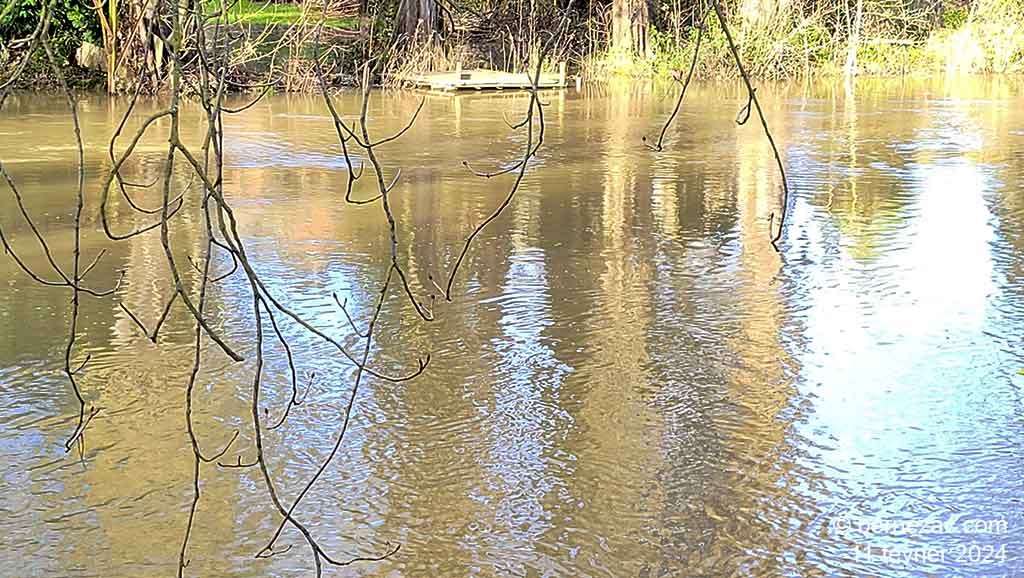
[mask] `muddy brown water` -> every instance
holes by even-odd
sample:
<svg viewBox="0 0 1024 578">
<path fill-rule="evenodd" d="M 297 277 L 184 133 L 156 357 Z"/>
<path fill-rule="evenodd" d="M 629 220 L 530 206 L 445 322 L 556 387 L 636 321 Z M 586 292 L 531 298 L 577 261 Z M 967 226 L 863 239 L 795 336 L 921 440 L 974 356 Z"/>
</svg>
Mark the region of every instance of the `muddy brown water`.
<svg viewBox="0 0 1024 578">
<path fill-rule="evenodd" d="M 450 304 L 437 304 L 437 322 L 421 323 L 398 298 L 388 302 L 371 358 L 397 372 L 428 351 L 434 358 L 425 375 L 406 383 L 366 382 L 343 450 L 298 510 L 325 548 L 339 558 L 380 553 L 389 542 L 402 548 L 389 560 L 326 571 L 338 576 L 1024 576 L 1024 118 L 1024 82 L 1011 77 L 927 81 L 859 81 L 852 92 L 832 83 L 765 87 L 759 90 L 790 175 L 793 194 L 781 256 L 768 243 L 768 216 L 779 207 L 779 177 L 758 127 L 733 124 L 742 96 L 735 85 L 696 85 L 660 154 L 641 146 L 671 109 L 675 87 L 634 84 L 546 93 L 547 141 L 509 210 L 478 238 Z M 84 299 L 77 359 L 93 356 L 81 379 L 87 400 L 103 409 L 89 427 L 82 460 L 62 450 L 78 407 L 60 370 L 67 329 L 68 292 L 35 285 L 6 257 L 0 259 L 0 497 L 0 576 L 174 576 L 191 494 L 192 456 L 183 422 L 184 387 L 191 366 L 193 329 L 177 308 L 156 346 L 141 337 L 118 300 L 152 324 L 169 294 L 165 260 L 155 235 L 112 244 L 99 235 L 96 202 L 109 137 L 126 102 L 89 95 L 80 106 L 87 156 L 86 258 L 108 249 L 90 280 L 100 286 L 126 271 L 116 299 Z M 344 204 L 344 165 L 323 103 L 314 97 L 275 96 L 226 121 L 226 187 L 251 255 L 275 294 L 334 336 L 351 333 L 330 294 L 348 298 L 353 314 L 364 321 L 387 265 L 388 233 L 380 208 Z M 460 163 L 497 167 L 516 156 L 523 141 L 502 122 L 526 106 L 521 93 L 429 97 L 412 131 L 380 151 L 388 172 L 403 169 L 393 198 L 402 244 L 400 257 L 421 296 L 449 269 L 462 238 L 504 197 L 509 178 L 474 178 Z M 206 467 L 186 576 L 308 576 L 313 564 L 300 535 L 286 530 L 273 559 L 254 558 L 279 522 L 257 470 Z M 0 157 L 63 263 L 70 247 L 75 168 L 69 117 L 60 98 L 22 93 L 0 113 Z M 217 285 L 210 298 L 213 324 L 250 359 L 238 365 L 210 348 L 197 386 L 197 435 L 210 453 L 241 431 L 225 460 L 252 459 L 249 412 L 254 322 L 248 285 L 238 274 Z M 316 373 L 307 401 L 265 439 L 268 463 L 288 502 L 332 445 L 354 372 L 332 348 L 287 323 L 302 377 Z M 280 346 L 268 343 L 262 408 L 278 417 L 289 394 L 288 369 Z M 414 94 L 375 94 L 369 112 L 380 136 L 401 127 L 419 100 Z M 6 188 L 1 188 L 0 223 L 26 261 L 39 269 L 45 263 Z M 158 176 L 164 147 L 157 130 L 124 173 L 143 183 Z M 197 256 L 202 240 L 201 219 L 187 211 L 175 223 L 176 250 Z M 138 221 L 122 201 L 111 210 L 121 231 Z M 204 122 L 191 108 L 184 115 L 185 138 L 194 139 Z M 358 111 L 355 95 L 338 99 L 346 115 Z M 139 201 L 155 207 L 157 193 L 141 191 Z"/>
</svg>

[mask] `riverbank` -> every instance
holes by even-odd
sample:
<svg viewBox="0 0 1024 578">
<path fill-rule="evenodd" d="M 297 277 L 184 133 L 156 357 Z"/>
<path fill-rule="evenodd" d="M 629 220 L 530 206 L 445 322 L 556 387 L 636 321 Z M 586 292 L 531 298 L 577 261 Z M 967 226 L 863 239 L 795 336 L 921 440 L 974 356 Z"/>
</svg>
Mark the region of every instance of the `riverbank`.
<svg viewBox="0 0 1024 578">
<path fill-rule="evenodd" d="M 849 76 L 928 76 L 956 74 L 1024 74 L 1024 0 L 953 0 L 896 7 L 880 0 L 856 0 L 844 6 L 736 0 L 721 3 L 721 14 L 748 75 L 759 80 L 783 80 L 795 78 Z M 601 83 L 617 77 L 664 79 L 677 78 L 692 67 L 694 78 L 723 79 L 740 76 L 720 15 L 709 7 L 662 5 L 658 13 L 631 25 L 632 42 L 616 42 L 615 3 L 592 14 L 537 14 L 519 25 L 501 14 L 478 17 L 464 30 L 448 37 L 443 47 L 429 45 L 400 50 L 395 68 L 406 74 L 430 70 L 464 68 L 530 62 L 532 67 L 546 39 L 538 30 L 553 32 L 548 55 L 549 67 L 554 71 L 560 61 L 568 62 L 570 74 Z M 504 29 L 514 31 L 504 39 L 499 32 Z"/>
<path fill-rule="evenodd" d="M 888 22 L 873 21 L 863 15 L 853 30 L 837 30 L 836 15 L 773 12 L 751 20 L 739 15 L 727 16 L 729 28 L 747 73 L 759 80 L 784 80 L 800 78 L 861 76 L 874 77 L 906 76 L 913 77 L 986 74 L 1024 74 L 1024 0 L 981 0 L 969 6 L 952 7 L 932 16 L 929 23 L 922 14 L 906 17 L 916 23 L 897 33 Z M 557 71 L 558 61 L 567 61 L 570 75 L 580 76 L 585 82 L 607 82 L 617 78 L 676 79 L 692 67 L 695 79 L 733 79 L 740 76 L 724 30 L 710 10 L 702 29 L 696 25 L 700 17 L 691 16 L 692 25 L 669 29 L 650 27 L 644 52 L 604 47 L 601 42 L 580 42 L 579 37 L 607 37 L 607 27 L 590 21 L 578 24 L 573 32 L 574 41 L 555 43 L 546 67 Z M 537 43 L 527 41 L 496 47 L 494 39 L 482 34 L 465 33 L 442 48 L 430 46 L 405 50 L 390 67 L 404 75 L 431 70 L 454 70 L 457 66 L 470 67 L 502 65 L 515 60 L 507 55 L 537 54 Z"/>
<path fill-rule="evenodd" d="M 497 12 L 478 17 L 430 43 L 402 42 L 379 30 L 380 20 L 369 17 L 329 17 L 320 22 L 316 15 L 293 6 L 244 2 L 233 8 L 227 34 L 235 39 L 226 48 L 209 47 L 211 51 L 226 50 L 233 88 L 269 84 L 281 92 L 310 92 L 320 88 L 320 70 L 331 87 L 352 86 L 356 65 L 371 54 L 382 62 L 379 80 L 384 83 L 420 72 L 466 68 L 521 69 L 523 62 L 535 62 L 546 23 L 557 34 L 546 65 L 553 72 L 565 61 L 571 74 L 589 82 L 605 82 L 617 77 L 663 79 L 677 77 L 692 66 L 695 79 L 737 78 L 738 70 L 722 26 L 711 9 L 702 17 L 697 13 L 667 12 L 646 29 L 642 50 L 609 47 L 609 25 L 602 16 L 579 17 L 554 25 L 555 14 L 533 16 L 534 21 L 504 36 L 494 31 L 509 27 L 507 14 Z M 839 76 L 926 76 L 956 74 L 1024 74 L 1024 0 L 976 0 L 968 4 L 949 3 L 937 11 L 879 15 L 873 3 L 858 0 L 855 11 L 827 11 L 792 5 L 747 10 L 745 1 L 724 15 L 744 66 L 752 77 L 762 80 Z M 57 87 L 51 72 L 36 58 L 17 82 L 18 88 L 47 90 Z M 105 71 L 82 68 L 68 55 L 66 73 L 76 87 L 92 88 L 104 85 Z M 0 54 L 0 66 L 14 61 L 10 55 Z M 130 83 L 120 78 L 123 91 Z"/>
<path fill-rule="evenodd" d="M 835 14 L 775 11 L 755 18 L 733 17 L 728 25 L 750 76 L 762 79 L 781 79 L 815 76 L 923 76 L 943 74 L 1024 74 L 1024 0 L 980 0 L 969 5 L 945 7 L 939 14 L 907 14 L 903 30 L 895 30 L 893 21 L 854 15 L 839 19 Z M 738 76 L 734 59 L 721 26 L 712 11 L 706 21 L 699 52 L 694 60 L 698 31 L 696 26 L 669 31 L 651 30 L 648 54 L 639 55 L 634 51 L 600 50 L 582 59 L 580 69 L 585 77 L 597 80 L 616 76 L 669 78 L 693 65 L 696 78 L 725 78 Z M 851 19 L 846 29 L 835 21 Z"/>
<path fill-rule="evenodd" d="M 235 39 L 219 47 L 210 42 L 206 55 L 224 56 L 228 66 L 229 91 L 246 92 L 251 85 L 260 90 L 269 83 L 275 90 L 285 92 L 312 92 L 320 85 L 316 68 L 322 70 L 324 79 L 330 88 L 341 88 L 355 86 L 354 70 L 357 59 L 359 31 L 348 28 L 327 27 L 315 38 L 309 30 L 285 23 L 242 21 L 231 25 L 221 36 Z M 13 80 L 11 88 L 18 90 L 59 91 L 61 86 L 42 50 L 38 49 L 32 56 L 22 51 L 0 54 L 0 69 L 13 70 L 26 56 L 28 61 L 24 69 Z M 56 55 L 66 80 L 72 88 L 83 90 L 101 89 L 107 86 L 107 66 L 101 61 L 90 67 L 75 61 L 78 54 Z M 158 92 L 166 89 L 167 68 L 170 64 L 166 62 L 160 75 L 146 75 L 146 92 Z M 115 82 L 119 93 L 133 90 L 138 77 L 128 78 L 121 73 Z M 196 72 L 187 63 L 183 68 L 184 77 L 192 77 Z M 101 48 L 90 45 L 97 52 Z"/>
<path fill-rule="evenodd" d="M 60 83 L 47 62 L 43 53 L 39 51 L 34 55 L 30 56 L 24 70 L 12 79 L 10 88 L 21 91 L 30 90 L 34 91 L 55 92 L 60 90 Z M 86 68 L 65 60 L 62 70 L 66 80 L 72 88 L 83 90 L 94 90 L 102 88 L 106 82 L 106 75 L 103 71 Z M 23 53 L 15 54 L 0 54 L 0 70 L 10 70 L 27 55 Z"/>
</svg>

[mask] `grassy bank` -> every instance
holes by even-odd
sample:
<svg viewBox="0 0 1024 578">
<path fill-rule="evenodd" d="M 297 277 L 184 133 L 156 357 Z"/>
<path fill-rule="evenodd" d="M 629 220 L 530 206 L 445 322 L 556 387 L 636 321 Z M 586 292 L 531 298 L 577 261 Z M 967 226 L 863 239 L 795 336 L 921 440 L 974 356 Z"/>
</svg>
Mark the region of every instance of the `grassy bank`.
<svg viewBox="0 0 1024 578">
<path fill-rule="evenodd" d="M 812 75 L 904 75 L 1006 73 L 1024 73 L 1024 0 L 978 0 L 966 6 L 949 7 L 930 22 L 922 15 L 902 15 L 902 26 L 893 25 L 897 18 L 865 20 L 857 34 L 841 25 L 850 18 L 838 17 L 834 12 L 774 13 L 753 23 L 737 16 L 731 17 L 730 26 L 744 62 L 752 76 L 775 79 Z M 601 80 L 616 76 L 643 77 L 669 77 L 689 68 L 696 43 L 697 27 L 688 26 L 675 36 L 652 28 L 650 35 L 650 53 L 646 55 L 602 49 L 580 59 L 580 71 L 587 78 Z M 698 77 L 731 77 L 737 74 L 723 31 L 712 13 L 707 21 L 695 72 Z"/>
<path fill-rule="evenodd" d="M 775 80 L 795 77 L 861 75 L 866 76 L 1009 73 L 1024 73 L 1024 0 L 846 0 L 842 3 L 793 0 L 720 0 L 725 19 L 745 67 L 752 77 Z M 615 4 L 592 3 L 596 11 L 570 12 L 571 24 L 562 28 L 548 57 L 550 61 L 568 60 L 571 71 L 590 81 L 604 81 L 616 77 L 669 78 L 689 70 L 697 46 L 698 22 L 706 15 L 694 72 L 697 78 L 732 78 L 738 73 L 725 33 L 709 4 L 662 0 L 646 26 L 646 36 L 640 47 L 609 48 L 615 35 L 611 14 Z M 449 36 L 443 47 L 405 47 L 388 55 L 391 70 L 399 73 L 477 66 L 520 69 L 537 52 L 539 31 L 559 20 L 562 14 L 543 14 L 519 18 L 475 15 L 460 35 Z"/>
<path fill-rule="evenodd" d="M 228 16 L 230 22 L 240 24 L 275 25 L 290 25 L 300 22 L 304 17 L 306 22 L 315 23 L 322 17 L 318 6 L 304 10 L 308 3 L 264 2 L 249 0 L 238 0 L 230 9 Z M 356 30 L 360 24 L 355 16 L 336 15 L 328 13 L 324 20 L 325 26 L 335 29 L 348 30 Z M 214 11 L 219 3 L 210 4 L 210 10 Z"/>
</svg>

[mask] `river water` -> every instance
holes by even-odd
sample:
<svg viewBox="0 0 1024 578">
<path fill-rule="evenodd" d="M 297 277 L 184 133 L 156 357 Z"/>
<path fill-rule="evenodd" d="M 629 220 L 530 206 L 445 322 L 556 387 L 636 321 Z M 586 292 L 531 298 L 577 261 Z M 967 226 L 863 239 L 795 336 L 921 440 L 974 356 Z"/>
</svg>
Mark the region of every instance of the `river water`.
<svg viewBox="0 0 1024 578">
<path fill-rule="evenodd" d="M 296 512 L 335 557 L 372 556 L 400 543 L 392 559 L 327 570 L 329 576 L 1024 576 L 1024 92 L 1021 78 L 972 78 L 947 81 L 862 80 L 854 87 L 826 84 L 766 86 L 759 91 L 794 189 L 781 256 L 769 244 L 768 216 L 779 207 L 779 178 L 759 127 L 733 123 L 743 95 L 735 85 L 697 84 L 659 154 L 645 149 L 640 137 L 656 134 L 673 104 L 675 87 L 629 84 L 546 93 L 547 139 L 512 205 L 479 237 L 449 303 L 437 303 L 434 323 L 420 322 L 401 299 L 388 300 L 371 358 L 398 373 L 428 351 L 433 359 L 424 375 L 407 383 L 365 382 L 342 451 Z M 81 102 L 87 193 L 83 260 L 108 250 L 88 281 L 102 289 L 124 269 L 125 279 L 113 298 L 84 298 L 76 361 L 92 356 L 80 378 L 84 395 L 102 410 L 88 427 L 83 454 L 63 452 L 78 406 L 61 371 L 70 293 L 33 283 L 9 258 L 0 259 L 0 536 L 0 576 L 174 576 L 191 494 L 192 455 L 184 425 L 184 390 L 192 361 L 193 326 L 179 303 L 156 345 L 143 338 L 118 302 L 152 325 L 170 294 L 165 258 L 155 234 L 116 244 L 98 234 L 97 190 L 109 165 L 105 144 L 127 102 L 92 95 Z M 346 298 L 357 323 L 365 323 L 388 262 L 387 227 L 380 207 L 344 204 L 345 167 L 323 102 L 313 97 L 275 96 L 225 121 L 226 187 L 252 258 L 276 295 L 333 336 L 358 344 L 331 295 Z M 449 271 L 463 239 L 505 196 L 511 177 L 475 178 L 460 163 L 491 169 L 519 156 L 523 139 L 504 125 L 527 104 L 521 93 L 430 96 L 412 130 L 379 151 L 389 175 L 402 168 L 392 199 L 401 242 L 399 257 L 418 296 Z M 307 576 L 313 562 L 299 533 L 286 530 L 273 558 L 255 558 L 279 522 L 257 469 L 222 469 L 204 464 L 202 494 L 189 553 L 188 576 Z M 63 264 L 71 247 L 75 165 L 69 117 L 60 98 L 19 94 L 0 114 L 0 157 Z M 287 504 L 313 474 L 333 443 L 355 372 L 331 346 L 284 322 L 308 396 L 280 428 L 264 435 L 267 460 Z M 207 454 L 241 433 L 223 460 L 249 462 L 254 454 L 250 412 L 254 321 L 248 284 L 238 273 L 215 286 L 210 298 L 211 321 L 248 360 L 234 364 L 216 348 L 207 350 L 196 393 L 196 431 Z M 284 351 L 268 340 L 262 411 L 275 422 L 291 393 Z M 5 185 L 0 191 L 0 224 L 26 262 L 41 271 L 45 262 Z M 419 102 L 416 94 L 375 94 L 369 110 L 373 131 L 382 137 L 400 128 Z M 126 178 L 144 183 L 160 175 L 166 126 L 160 122 L 125 169 Z M 176 250 L 198 257 L 203 236 L 197 213 L 184 211 L 174 224 Z M 119 232 L 143 221 L 121 200 L 111 208 Z M 205 124 L 197 109 L 185 111 L 183 132 L 192 141 Z M 346 116 L 359 110 L 353 94 L 337 99 Z M 139 191 L 139 203 L 157 206 L 157 191 Z M 144 101 L 139 115 L 160 105 Z"/>
</svg>

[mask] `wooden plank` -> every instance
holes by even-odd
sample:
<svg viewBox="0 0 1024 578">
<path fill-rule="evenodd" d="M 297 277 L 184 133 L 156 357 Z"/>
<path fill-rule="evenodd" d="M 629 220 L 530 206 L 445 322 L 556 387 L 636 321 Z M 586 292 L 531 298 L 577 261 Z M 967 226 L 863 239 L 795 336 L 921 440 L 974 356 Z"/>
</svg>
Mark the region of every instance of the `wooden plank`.
<svg viewBox="0 0 1024 578">
<path fill-rule="evenodd" d="M 478 90 L 491 89 L 529 89 L 532 85 L 530 78 L 526 73 L 511 73 L 486 69 L 464 70 L 458 65 L 455 72 L 435 72 L 416 75 L 404 79 L 417 86 L 428 87 L 432 90 L 438 90 L 447 91 L 465 89 L 474 89 Z M 561 88 L 565 86 L 564 66 L 556 73 L 542 73 L 538 81 L 538 88 Z"/>
</svg>

